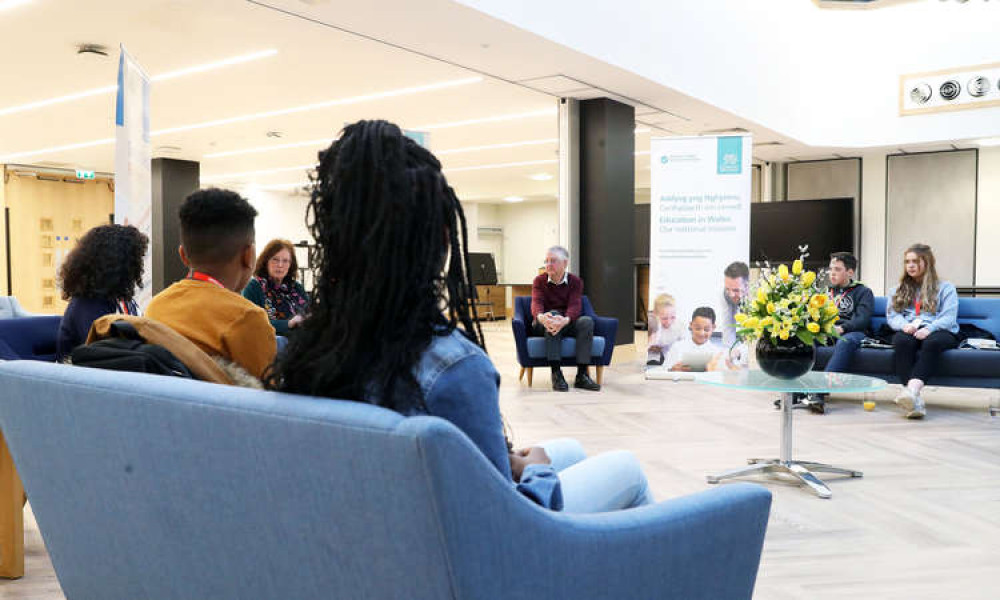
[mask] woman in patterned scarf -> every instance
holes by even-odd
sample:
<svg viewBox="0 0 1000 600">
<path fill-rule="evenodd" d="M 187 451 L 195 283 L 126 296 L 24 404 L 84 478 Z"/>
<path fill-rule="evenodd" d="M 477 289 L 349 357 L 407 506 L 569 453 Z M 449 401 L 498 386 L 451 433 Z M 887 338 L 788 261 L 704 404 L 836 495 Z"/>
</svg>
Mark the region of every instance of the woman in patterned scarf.
<svg viewBox="0 0 1000 600">
<path fill-rule="evenodd" d="M 289 240 L 275 239 L 268 243 L 258 257 L 253 276 L 243 292 L 243 296 L 265 310 L 278 335 L 288 335 L 289 331 L 300 325 L 304 319 L 309 302 L 309 298 L 303 287 L 296 279 L 298 267 L 293 245 Z"/>
</svg>

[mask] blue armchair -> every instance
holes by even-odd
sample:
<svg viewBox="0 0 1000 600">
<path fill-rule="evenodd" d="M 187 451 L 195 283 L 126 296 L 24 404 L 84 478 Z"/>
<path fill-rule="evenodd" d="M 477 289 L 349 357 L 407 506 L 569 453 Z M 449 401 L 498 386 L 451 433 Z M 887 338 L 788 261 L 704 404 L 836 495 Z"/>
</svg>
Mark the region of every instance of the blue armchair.
<svg viewBox="0 0 1000 600">
<path fill-rule="evenodd" d="M 588 515 L 556 513 L 540 508 L 515 491 L 458 428 L 436 417 L 405 417 L 372 405 L 267 392 L 184 379 L 25 361 L 0 363 L 0 422 L 66 598 L 81 600 L 132 598 L 240 600 L 250 598 L 386 598 L 476 600 L 577 599 L 748 600 L 752 597 L 771 501 L 770 492 L 754 484 L 736 484 L 631 510 Z"/>
<path fill-rule="evenodd" d="M 37 316 L 20 318 L 0 319 L 0 360 L 24 360 L 55 361 L 58 333 L 61 316 Z"/>
<path fill-rule="evenodd" d="M 544 337 L 532 335 L 530 329 L 533 320 L 531 313 L 531 297 L 523 296 L 514 298 L 515 309 L 512 325 L 516 346 L 518 362 L 521 366 L 519 380 L 527 374 L 528 385 L 532 386 L 533 368 L 547 366 Z M 603 368 L 611 363 L 618 323 L 617 319 L 597 316 L 587 296 L 582 296 L 582 314 L 591 317 L 594 321 L 594 341 L 592 349 L 593 363 L 596 367 L 596 380 L 599 385 L 603 382 Z M 562 340 L 561 354 L 563 366 L 575 365 L 575 340 L 571 338 Z"/>
</svg>

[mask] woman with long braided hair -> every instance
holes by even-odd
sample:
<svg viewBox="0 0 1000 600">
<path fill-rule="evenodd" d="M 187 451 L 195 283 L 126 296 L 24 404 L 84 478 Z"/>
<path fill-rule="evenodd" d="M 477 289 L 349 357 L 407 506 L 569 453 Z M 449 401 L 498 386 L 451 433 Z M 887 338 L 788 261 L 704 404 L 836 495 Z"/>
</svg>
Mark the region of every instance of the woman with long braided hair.
<svg viewBox="0 0 1000 600">
<path fill-rule="evenodd" d="M 405 415 L 428 414 L 445 418 L 465 432 L 501 474 L 533 501 L 552 509 L 571 508 L 603 510 L 641 504 L 651 500 L 643 475 L 631 453 L 611 453 L 586 460 L 576 441 L 559 439 L 544 448 L 513 449 L 506 439 L 499 409 L 499 375 L 488 357 L 475 309 L 467 252 L 467 227 L 461 205 L 443 175 L 438 159 L 403 134 L 396 125 L 383 121 L 361 121 L 345 127 L 340 138 L 321 154 L 311 190 L 308 219 L 316 244 L 317 282 L 308 315 L 270 375 L 269 386 L 283 391 L 377 404 Z M 576 487 L 599 491 L 586 494 L 573 491 Z M 586 484 L 585 479 L 600 479 L 600 484 Z"/>
</svg>

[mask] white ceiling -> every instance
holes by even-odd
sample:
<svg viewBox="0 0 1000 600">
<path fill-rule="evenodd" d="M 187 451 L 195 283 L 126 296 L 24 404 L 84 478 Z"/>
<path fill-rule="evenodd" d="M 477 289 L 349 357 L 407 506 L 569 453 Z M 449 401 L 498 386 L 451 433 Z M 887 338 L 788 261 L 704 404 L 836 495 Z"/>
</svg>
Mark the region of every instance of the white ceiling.
<svg viewBox="0 0 1000 600">
<path fill-rule="evenodd" d="M 0 107 L 0 161 L 113 171 L 113 144 L 23 154 L 114 137 L 114 97 L 109 93 L 4 116 L 3 109 L 116 83 L 118 45 L 123 43 L 151 76 L 267 49 L 277 50 L 274 56 L 153 84 L 151 104 L 154 156 L 198 160 L 204 180 L 220 185 L 288 186 L 307 181 L 304 166 L 314 163 L 317 151 L 346 123 L 363 118 L 386 118 L 408 129 L 429 129 L 432 150 L 438 153 L 459 196 L 465 200 L 495 202 L 508 195 L 549 201 L 557 195 L 557 99 L 561 94 L 579 98 L 609 96 L 636 106 L 637 124 L 653 129 L 636 135 L 636 151 L 648 151 L 650 135 L 691 134 L 734 128 L 751 130 L 756 142 L 781 142 L 755 148 L 755 157 L 762 160 L 828 157 L 840 149 L 811 147 L 635 74 L 570 49 L 449 0 L 374 0 L 364 4 L 345 0 L 94 0 L 36 0 L 0 13 L 0 54 L 18 59 L 5 61 Z M 157 131 L 477 77 L 482 81 L 434 90 L 336 105 L 163 134 Z M 312 145 L 212 158 L 217 153 L 310 141 Z M 100 43 L 111 49 L 108 58 L 75 53 L 80 43 Z M 636 187 L 648 186 L 648 155 L 640 154 L 636 161 Z M 535 116 L 441 128 L 429 126 L 527 113 Z M 456 152 L 450 150 L 546 139 L 537 144 Z M 529 178 L 544 172 L 554 177 L 543 182 Z M 533 163 L 499 168 L 469 169 L 511 163 Z"/>
</svg>

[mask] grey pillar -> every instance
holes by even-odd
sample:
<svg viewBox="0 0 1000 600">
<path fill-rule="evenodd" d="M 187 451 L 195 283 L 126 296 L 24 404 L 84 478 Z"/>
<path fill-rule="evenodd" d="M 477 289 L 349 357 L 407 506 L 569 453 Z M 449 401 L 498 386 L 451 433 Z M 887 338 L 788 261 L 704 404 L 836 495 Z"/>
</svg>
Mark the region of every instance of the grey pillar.
<svg viewBox="0 0 1000 600">
<path fill-rule="evenodd" d="M 185 277 L 187 272 L 178 254 L 178 248 L 180 244 L 178 211 L 185 198 L 200 187 L 200 166 L 199 162 L 162 158 L 152 159 L 152 234 L 151 245 L 153 269 L 152 276 L 153 295 L 157 294 L 171 284 Z"/>
<path fill-rule="evenodd" d="M 580 259 L 579 272 L 584 281 L 584 288 L 599 315 L 618 318 L 619 324 L 616 344 L 628 344 L 634 341 L 635 295 L 634 267 L 632 259 L 634 228 L 634 126 L 634 107 L 606 98 L 579 102 L 580 156 Z"/>
</svg>

